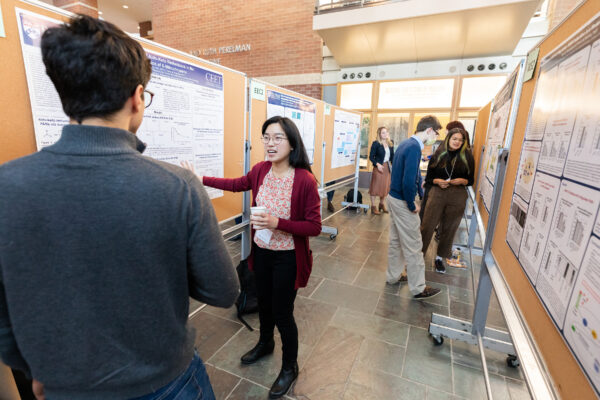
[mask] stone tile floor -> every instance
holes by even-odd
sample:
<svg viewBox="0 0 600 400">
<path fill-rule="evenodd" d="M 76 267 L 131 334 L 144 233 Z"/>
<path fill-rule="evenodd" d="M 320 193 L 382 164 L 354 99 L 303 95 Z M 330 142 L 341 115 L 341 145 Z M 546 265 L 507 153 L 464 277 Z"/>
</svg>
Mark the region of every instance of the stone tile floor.
<svg viewBox="0 0 600 400">
<path fill-rule="evenodd" d="M 432 312 L 470 320 L 472 314 L 474 297 L 471 271 L 449 268 L 446 276 L 433 272 L 432 263 L 435 252 L 435 240 L 426 255 L 426 278 L 428 284 L 442 289 L 442 293 L 429 301 L 413 301 L 406 284 L 390 285 L 385 283 L 389 222 L 389 214 L 379 216 L 344 210 L 329 219 L 324 224 L 337 227 L 340 233 L 333 241 L 326 235 L 310 239 L 314 257 L 314 268 L 308 286 L 299 291 L 294 312 L 299 332 L 299 356 L 300 376 L 286 398 L 302 400 L 331 399 L 486 399 L 486 394 L 478 347 L 447 339 L 440 347 L 434 345 L 427 331 Z M 221 309 L 202 305 L 192 300 L 191 311 L 196 311 L 190 319 L 197 331 L 196 345 L 207 366 L 217 399 L 266 399 L 271 385 L 280 370 L 281 350 L 278 336 L 275 353 L 251 366 L 242 366 L 238 358 L 258 341 L 258 331 L 250 332 L 236 318 L 235 308 Z M 521 370 L 507 367 L 505 354 L 485 350 L 494 399 L 530 399 Z M 507 329 L 495 296 L 490 303 L 488 326 Z M 229 241 L 228 246 L 235 263 L 239 262 L 240 241 Z M 466 243 L 466 230 L 463 224 L 457 234 L 456 243 Z M 253 327 L 258 328 L 257 314 L 247 316 L 247 320 Z M 340 204 L 343 190 L 339 190 L 334 199 L 334 204 Z M 477 278 L 480 259 L 474 259 L 475 275 Z"/>
</svg>

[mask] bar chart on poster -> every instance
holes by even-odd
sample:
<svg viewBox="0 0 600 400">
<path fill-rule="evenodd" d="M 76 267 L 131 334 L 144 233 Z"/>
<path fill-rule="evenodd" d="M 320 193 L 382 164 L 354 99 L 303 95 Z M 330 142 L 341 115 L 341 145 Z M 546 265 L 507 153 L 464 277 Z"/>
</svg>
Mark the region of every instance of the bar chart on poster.
<svg viewBox="0 0 600 400">
<path fill-rule="evenodd" d="M 542 58 L 525 133 L 514 186 L 506 240 L 553 320 L 597 391 L 600 389 L 600 250 L 600 106 L 600 14 L 596 14 L 575 33 Z"/>
</svg>

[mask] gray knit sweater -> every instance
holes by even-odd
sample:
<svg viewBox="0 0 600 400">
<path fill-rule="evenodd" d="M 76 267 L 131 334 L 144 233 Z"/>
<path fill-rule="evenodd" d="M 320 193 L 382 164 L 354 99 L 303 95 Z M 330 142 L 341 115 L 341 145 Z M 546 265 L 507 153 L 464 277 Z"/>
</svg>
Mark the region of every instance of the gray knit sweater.
<svg viewBox="0 0 600 400">
<path fill-rule="evenodd" d="M 230 307 L 239 293 L 239 282 L 223 241 L 211 203 L 201 183 L 190 171 L 140 155 L 145 146 L 135 135 L 123 130 L 93 126 L 67 125 L 57 143 L 36 153 L 0 166 L 0 357 L 11 367 L 22 370 L 44 383 L 47 397 L 53 399 L 125 399 L 150 393 L 170 382 L 187 368 L 193 355 L 195 332 L 188 324 L 189 296 L 214 306 Z"/>
</svg>

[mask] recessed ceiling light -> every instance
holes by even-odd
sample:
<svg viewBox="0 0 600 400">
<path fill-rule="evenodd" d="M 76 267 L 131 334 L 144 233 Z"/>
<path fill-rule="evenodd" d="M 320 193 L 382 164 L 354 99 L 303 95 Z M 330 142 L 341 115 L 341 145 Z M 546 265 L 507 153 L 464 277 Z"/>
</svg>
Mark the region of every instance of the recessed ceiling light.
<svg viewBox="0 0 600 400">
<path fill-rule="evenodd" d="M 126 5 L 121 6 L 126 9 L 129 7 Z"/>
<path fill-rule="evenodd" d="M 101 11 L 99 11 L 98 14 L 101 15 L 104 13 Z"/>
</svg>

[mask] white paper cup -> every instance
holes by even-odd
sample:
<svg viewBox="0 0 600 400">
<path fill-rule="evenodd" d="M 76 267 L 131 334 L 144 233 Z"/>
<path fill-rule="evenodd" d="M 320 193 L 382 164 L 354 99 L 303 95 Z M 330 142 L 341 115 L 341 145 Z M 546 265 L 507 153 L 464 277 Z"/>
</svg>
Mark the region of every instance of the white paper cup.
<svg viewBox="0 0 600 400">
<path fill-rule="evenodd" d="M 267 211 L 266 207 L 260 206 L 253 206 L 255 207 L 251 207 L 251 215 L 256 215 L 265 214 Z"/>
</svg>

